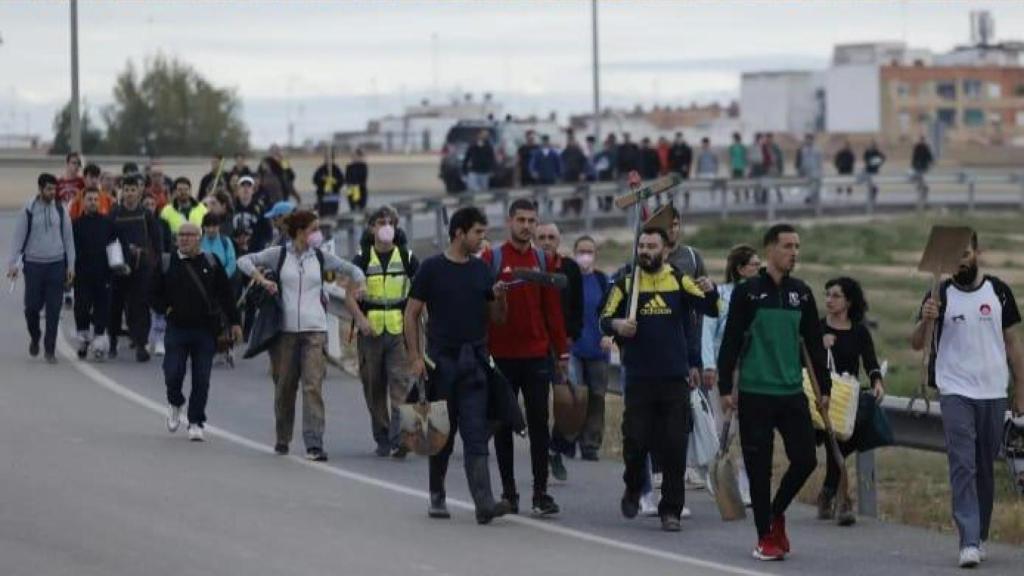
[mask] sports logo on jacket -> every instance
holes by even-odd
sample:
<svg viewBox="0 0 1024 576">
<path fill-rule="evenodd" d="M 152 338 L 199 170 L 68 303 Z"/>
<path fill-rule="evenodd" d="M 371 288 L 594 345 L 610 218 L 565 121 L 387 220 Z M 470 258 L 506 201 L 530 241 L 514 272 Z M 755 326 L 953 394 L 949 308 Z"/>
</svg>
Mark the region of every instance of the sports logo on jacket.
<svg viewBox="0 0 1024 576">
<path fill-rule="evenodd" d="M 643 316 L 668 315 L 672 314 L 672 311 L 663 299 L 660 294 L 656 293 L 644 304 L 639 313 Z"/>
<path fill-rule="evenodd" d="M 801 304 L 801 300 L 799 292 L 789 292 L 789 304 L 793 307 L 799 307 Z"/>
</svg>

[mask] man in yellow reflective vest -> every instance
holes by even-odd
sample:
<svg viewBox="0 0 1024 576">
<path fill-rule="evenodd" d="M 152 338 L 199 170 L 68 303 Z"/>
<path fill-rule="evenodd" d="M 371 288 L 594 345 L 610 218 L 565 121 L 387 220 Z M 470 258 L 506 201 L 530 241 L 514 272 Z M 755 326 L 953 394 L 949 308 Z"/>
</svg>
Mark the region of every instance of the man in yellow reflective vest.
<svg viewBox="0 0 1024 576">
<path fill-rule="evenodd" d="M 207 212 L 206 206 L 192 197 L 190 180 L 185 177 L 178 177 L 174 183 L 174 195 L 172 200 L 161 209 L 159 217 L 167 223 L 172 233 L 176 236 L 180 228 L 184 223 L 189 222 L 201 228 L 203 219 Z"/>
<path fill-rule="evenodd" d="M 370 415 L 377 456 L 403 458 L 408 452 L 399 442 L 399 427 L 398 408 L 406 399 L 412 384 L 406 371 L 407 355 L 404 340 L 403 314 L 413 278 L 418 267 L 418 261 L 407 249 L 403 235 L 398 228 L 398 213 L 390 206 L 382 206 L 372 213 L 367 221 L 368 228 L 361 244 L 361 253 L 352 261 L 366 273 L 366 292 L 358 307 L 350 305 L 358 331 L 359 368 L 366 402 Z"/>
</svg>

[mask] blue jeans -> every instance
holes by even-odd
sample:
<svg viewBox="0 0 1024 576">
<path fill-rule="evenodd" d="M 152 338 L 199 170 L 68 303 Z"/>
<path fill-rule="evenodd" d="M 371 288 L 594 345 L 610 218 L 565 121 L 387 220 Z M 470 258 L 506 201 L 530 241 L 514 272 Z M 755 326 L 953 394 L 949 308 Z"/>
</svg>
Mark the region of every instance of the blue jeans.
<svg viewBox="0 0 1024 576">
<path fill-rule="evenodd" d="M 33 342 L 38 342 L 41 336 L 39 322 L 41 313 L 45 307 L 46 322 L 45 327 L 44 348 L 46 355 L 54 355 L 66 276 L 66 263 L 61 262 L 43 263 L 25 262 L 23 271 L 25 279 L 24 312 L 30 337 Z"/>
<path fill-rule="evenodd" d="M 943 425 L 946 440 L 952 498 L 953 516 L 959 532 L 961 548 L 969 546 L 977 546 L 988 539 L 994 499 L 994 463 L 1000 450 L 1007 399 L 976 400 L 956 395 L 941 395 L 940 400 Z"/>
<path fill-rule="evenodd" d="M 163 361 L 163 368 L 168 402 L 174 406 L 184 406 L 183 384 L 190 359 L 191 362 L 192 385 L 188 402 L 188 420 L 190 424 L 203 425 L 206 420 L 205 409 L 207 402 L 213 359 L 216 348 L 215 336 L 208 330 L 181 328 L 168 322 L 165 337 L 166 354 Z"/>
<path fill-rule="evenodd" d="M 472 192 L 480 192 L 488 190 L 491 176 L 491 173 L 469 172 L 466 177 L 466 181 L 467 189 Z"/>
</svg>

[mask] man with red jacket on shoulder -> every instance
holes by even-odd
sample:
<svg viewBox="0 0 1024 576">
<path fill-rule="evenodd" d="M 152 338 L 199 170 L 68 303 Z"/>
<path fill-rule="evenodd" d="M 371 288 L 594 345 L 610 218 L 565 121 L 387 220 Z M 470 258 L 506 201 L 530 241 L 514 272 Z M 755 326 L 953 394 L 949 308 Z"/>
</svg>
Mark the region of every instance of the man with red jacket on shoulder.
<svg viewBox="0 0 1024 576">
<path fill-rule="evenodd" d="M 532 513 L 543 516 L 558 514 L 559 508 L 547 491 L 549 470 L 548 455 L 550 442 L 549 415 L 549 391 L 553 377 L 552 354 L 557 360 L 557 369 L 566 374 L 568 358 L 568 344 L 558 289 L 554 287 L 530 283 L 513 282 L 512 271 L 521 268 L 551 272 L 557 267 L 553 259 L 531 244 L 538 221 L 537 206 L 533 201 L 524 198 L 516 200 L 510 205 L 507 224 L 509 239 L 482 254 L 483 260 L 490 265 L 497 280 L 513 283 L 508 290 L 508 316 L 504 325 L 491 324 L 488 336 L 490 352 L 499 370 L 509 381 L 517 396 L 521 390 L 525 403 L 533 476 Z M 513 432 L 506 428 L 495 433 L 495 449 L 503 486 L 502 498 L 507 501 L 513 514 L 518 512 L 518 494 L 514 473 Z"/>
</svg>

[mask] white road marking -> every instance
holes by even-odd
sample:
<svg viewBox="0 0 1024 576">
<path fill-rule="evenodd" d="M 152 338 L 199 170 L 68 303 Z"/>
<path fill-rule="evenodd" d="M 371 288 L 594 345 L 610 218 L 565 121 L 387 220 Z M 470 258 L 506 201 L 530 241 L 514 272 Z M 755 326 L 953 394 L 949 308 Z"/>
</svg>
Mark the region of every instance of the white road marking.
<svg viewBox="0 0 1024 576">
<path fill-rule="evenodd" d="M 521 516 L 505 516 L 502 521 L 512 522 L 542 531 L 614 549 L 668 561 L 692 567 L 708 569 L 743 576 L 767 576 L 767 573 L 719 563 L 616 540 L 591 533 Z M 148 398 L 125 387 L 87 362 L 79 360 L 70 345 L 62 338 L 58 338 L 58 350 L 76 370 L 96 384 L 124 399 L 161 416 L 166 415 L 166 405 Z M 299 456 L 278 456 L 314 470 L 381 489 L 428 501 L 430 496 L 427 491 L 419 490 L 332 465 L 311 462 Z M 209 435 L 221 438 L 240 446 L 273 455 L 273 448 L 219 427 L 204 426 Z M 471 502 L 448 498 L 449 506 L 469 511 L 475 510 Z"/>
</svg>

